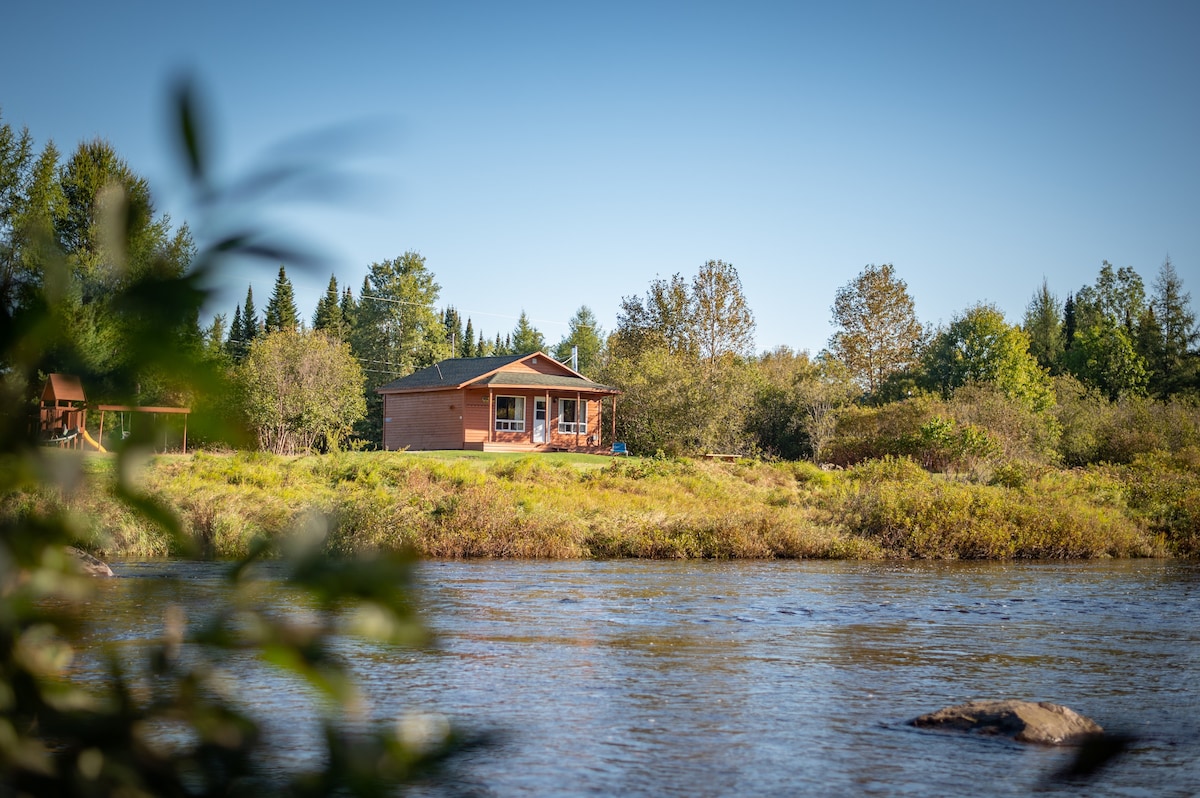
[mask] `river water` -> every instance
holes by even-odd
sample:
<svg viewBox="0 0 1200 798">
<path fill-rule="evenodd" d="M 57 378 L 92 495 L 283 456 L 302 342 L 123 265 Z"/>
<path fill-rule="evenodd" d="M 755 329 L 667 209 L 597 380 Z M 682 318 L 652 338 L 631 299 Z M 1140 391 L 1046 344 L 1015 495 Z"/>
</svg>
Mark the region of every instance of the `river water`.
<svg viewBox="0 0 1200 798">
<path fill-rule="evenodd" d="M 1200 796 L 1200 563 L 1121 561 L 1037 564 L 754 562 L 427 562 L 420 566 L 421 600 L 438 642 L 430 649 L 393 648 L 346 638 L 339 647 L 352 663 L 379 718 L 393 718 L 412 710 L 440 712 L 467 729 L 502 731 L 500 744 L 465 756 L 453 786 L 486 796 L 990 795 Z M 1053 782 L 1048 777 L 1067 762 L 1065 751 L 913 729 L 904 721 L 943 706 L 972 699 L 1008 697 L 1059 702 L 1136 739 L 1130 751 L 1086 784 Z M 221 592 L 222 566 L 210 563 L 116 562 L 93 621 L 95 640 L 136 642 L 160 635 L 163 605 L 177 601 L 198 618 Z M 310 697 L 261 668 L 246 664 L 238 688 L 294 764 L 312 756 L 317 734 Z"/>
</svg>

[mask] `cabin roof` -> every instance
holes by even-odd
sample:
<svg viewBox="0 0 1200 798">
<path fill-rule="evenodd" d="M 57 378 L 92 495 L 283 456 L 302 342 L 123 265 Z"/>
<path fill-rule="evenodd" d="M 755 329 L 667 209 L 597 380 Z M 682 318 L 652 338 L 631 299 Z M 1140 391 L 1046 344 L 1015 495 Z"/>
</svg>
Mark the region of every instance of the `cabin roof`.
<svg viewBox="0 0 1200 798">
<path fill-rule="evenodd" d="M 377 393 L 385 393 L 465 388 L 470 385 L 483 386 L 542 387 L 590 392 L 619 393 L 618 389 L 594 382 L 541 352 L 522 355 L 448 359 L 377 388 Z M 534 358 L 544 358 L 555 365 L 557 374 L 532 373 L 523 371 L 505 371 L 505 367 Z"/>
</svg>

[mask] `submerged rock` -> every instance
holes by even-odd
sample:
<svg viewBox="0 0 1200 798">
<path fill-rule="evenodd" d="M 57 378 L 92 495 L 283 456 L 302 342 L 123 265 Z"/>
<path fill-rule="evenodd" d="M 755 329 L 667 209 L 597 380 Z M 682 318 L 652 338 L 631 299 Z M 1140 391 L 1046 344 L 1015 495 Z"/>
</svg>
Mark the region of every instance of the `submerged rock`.
<svg viewBox="0 0 1200 798">
<path fill-rule="evenodd" d="M 1103 727 L 1067 707 L 1052 703 L 1015 700 L 993 700 L 989 701 L 975 701 L 949 707 L 913 719 L 910 724 L 917 727 L 952 730 L 1007 737 L 1020 742 L 1050 745 L 1069 745 L 1078 744 L 1103 734 Z"/>
<path fill-rule="evenodd" d="M 67 554 L 75 560 L 80 572 L 86 575 L 105 577 L 115 576 L 110 567 L 105 563 L 77 547 L 69 546 L 66 549 Z"/>
</svg>

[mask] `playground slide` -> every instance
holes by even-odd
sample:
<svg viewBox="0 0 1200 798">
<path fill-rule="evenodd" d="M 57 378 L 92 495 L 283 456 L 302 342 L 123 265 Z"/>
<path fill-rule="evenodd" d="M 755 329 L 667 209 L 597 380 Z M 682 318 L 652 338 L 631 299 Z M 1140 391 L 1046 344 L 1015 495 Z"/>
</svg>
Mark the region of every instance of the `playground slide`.
<svg viewBox="0 0 1200 798">
<path fill-rule="evenodd" d="M 85 441 L 100 452 L 106 452 L 107 450 L 99 443 L 92 438 L 85 428 L 80 431 Z"/>
</svg>

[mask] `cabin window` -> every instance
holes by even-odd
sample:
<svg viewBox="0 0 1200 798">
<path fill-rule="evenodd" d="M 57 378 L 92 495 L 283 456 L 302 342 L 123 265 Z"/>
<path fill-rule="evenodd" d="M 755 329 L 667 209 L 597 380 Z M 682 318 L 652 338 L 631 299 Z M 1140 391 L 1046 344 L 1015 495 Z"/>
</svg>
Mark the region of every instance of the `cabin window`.
<svg viewBox="0 0 1200 798">
<path fill-rule="evenodd" d="M 558 429 L 561 434 L 587 434 L 587 402 L 573 399 L 559 399 L 559 416 Z"/>
<path fill-rule="evenodd" d="M 525 397 L 499 396 L 495 400 L 495 430 L 502 431 L 524 432 L 525 428 Z"/>
</svg>

